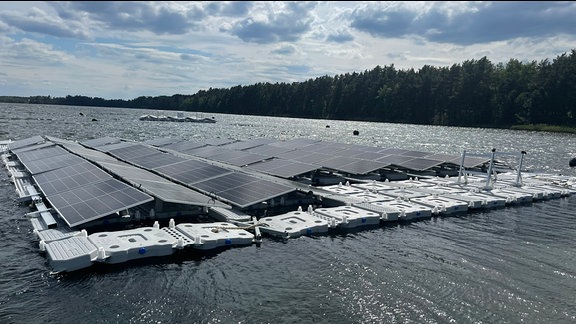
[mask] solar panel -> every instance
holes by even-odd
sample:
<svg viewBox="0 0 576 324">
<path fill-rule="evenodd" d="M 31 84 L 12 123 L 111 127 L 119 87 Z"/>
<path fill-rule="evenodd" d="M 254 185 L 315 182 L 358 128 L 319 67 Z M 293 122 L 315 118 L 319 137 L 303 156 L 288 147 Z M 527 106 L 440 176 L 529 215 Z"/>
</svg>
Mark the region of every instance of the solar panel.
<svg viewBox="0 0 576 324">
<path fill-rule="evenodd" d="M 166 181 L 167 182 L 161 182 L 145 180 L 139 180 L 139 188 L 165 202 L 188 205 L 212 207 L 217 207 L 229 208 L 231 207 L 210 197 L 178 184 Z"/>
<path fill-rule="evenodd" d="M 182 142 L 177 142 L 163 146 L 164 149 L 168 149 L 180 152 L 184 152 L 189 150 L 194 149 L 201 147 L 206 146 L 205 144 L 201 143 L 186 141 L 180 141 Z"/>
<path fill-rule="evenodd" d="M 232 172 L 229 170 L 200 161 L 190 160 L 185 160 L 187 161 L 167 166 L 158 168 L 154 171 L 185 184 L 191 184 L 227 174 Z"/>
<path fill-rule="evenodd" d="M 102 167 L 112 173 L 121 177 L 134 186 L 147 193 L 156 197 L 165 202 L 175 203 L 188 205 L 207 206 L 230 207 L 224 204 L 184 186 L 173 182 L 147 170 L 132 166 L 123 162 L 119 161 L 112 163 L 106 162 L 102 163 Z"/>
<path fill-rule="evenodd" d="M 265 160 L 266 159 L 271 157 L 254 153 L 232 150 L 225 149 L 228 151 L 224 152 L 224 151 L 219 154 L 214 155 L 209 158 L 213 160 L 222 162 L 237 166 L 242 166 Z"/>
<path fill-rule="evenodd" d="M 261 180 L 256 182 L 244 185 L 243 187 L 217 193 L 218 196 L 235 204 L 242 208 L 252 205 L 295 191 L 293 188 L 267 181 Z"/>
<path fill-rule="evenodd" d="M 157 154 L 140 157 L 132 158 L 127 161 L 144 168 L 149 169 L 153 169 L 172 164 L 178 163 L 187 160 L 184 158 L 180 157 L 167 153 L 162 153 L 160 152 Z"/>
<path fill-rule="evenodd" d="M 183 139 L 179 138 L 159 138 L 157 139 L 149 140 L 144 142 L 144 144 L 150 145 L 153 146 L 162 147 L 179 142 L 183 141 Z"/>
<path fill-rule="evenodd" d="M 69 151 L 86 159 L 94 162 L 109 161 L 117 161 L 117 159 L 103 152 L 92 149 L 87 148 L 78 144 L 70 143 L 62 143 L 61 145 Z"/>
<path fill-rule="evenodd" d="M 82 141 L 79 143 L 87 147 L 94 148 L 102 146 L 111 144 L 115 144 L 121 142 L 121 139 L 113 137 L 101 137 L 103 138 L 99 138 Z"/>
<path fill-rule="evenodd" d="M 429 155 L 432 154 L 428 152 L 416 151 L 406 151 L 402 153 L 399 153 L 399 155 L 402 155 L 414 157 L 424 157 Z"/>
<path fill-rule="evenodd" d="M 175 175 L 189 170 L 193 170 L 198 168 L 205 167 L 208 163 L 201 161 L 186 159 L 185 160 L 177 163 L 163 166 L 156 168 L 155 171 L 169 176 Z"/>
<path fill-rule="evenodd" d="M 410 151 L 405 149 L 391 148 L 384 148 L 382 149 L 377 152 L 389 155 L 400 155 L 404 153 L 405 153 Z"/>
<path fill-rule="evenodd" d="M 304 150 L 296 150 L 294 151 L 287 152 L 278 155 L 278 158 L 293 160 L 304 163 L 315 164 L 323 164 L 321 162 L 332 158 L 333 156 L 331 155 L 319 153 L 303 151 Z"/>
<path fill-rule="evenodd" d="M 277 140 L 265 138 L 261 138 L 259 139 L 255 139 L 243 141 L 236 142 L 228 144 L 221 145 L 221 147 L 229 149 L 238 150 L 246 150 L 252 148 L 253 148 L 266 144 L 274 142 L 278 141 Z"/>
<path fill-rule="evenodd" d="M 186 154 L 197 156 L 205 158 L 209 158 L 212 156 L 225 152 L 229 151 L 228 150 L 217 146 L 205 146 L 197 148 L 187 150 L 185 151 L 180 151 Z"/>
<path fill-rule="evenodd" d="M 29 145 L 31 146 L 27 146 L 12 150 L 12 152 L 16 154 L 20 154 L 27 151 L 42 149 L 49 147 L 55 146 L 55 144 L 51 142 L 44 142 L 44 143 Z"/>
<path fill-rule="evenodd" d="M 185 171 L 172 176 L 172 178 L 182 183 L 190 185 L 203 181 L 231 173 L 231 171 L 215 166 L 210 165 L 206 165 L 203 167 Z"/>
<path fill-rule="evenodd" d="M 426 158 L 413 158 L 413 159 L 399 163 L 396 165 L 409 169 L 419 171 L 423 171 L 442 164 L 443 162 L 441 161 L 428 159 Z"/>
<path fill-rule="evenodd" d="M 349 156 L 355 158 L 369 160 L 376 160 L 384 157 L 387 154 L 374 152 L 364 151 L 359 151 L 353 150 L 355 151 L 348 151 L 348 150 L 343 152 L 339 152 L 339 154 L 346 154 L 343 156 Z"/>
<path fill-rule="evenodd" d="M 380 169 L 385 167 L 389 165 L 389 163 L 382 161 L 375 161 L 358 159 L 352 158 L 340 157 L 336 157 L 330 160 L 324 161 L 321 163 L 325 167 L 352 174 L 366 174 Z"/>
<path fill-rule="evenodd" d="M 301 163 L 301 162 L 283 159 L 274 158 L 269 160 L 247 166 L 247 168 L 253 170 L 284 178 L 289 178 L 317 170 L 322 168 L 322 166 L 313 164 Z"/>
<path fill-rule="evenodd" d="M 253 153 L 266 155 L 272 157 L 276 157 L 280 154 L 296 150 L 294 148 L 286 147 L 279 147 L 271 145 L 262 145 L 260 146 L 255 147 L 245 150 L 252 153 Z"/>
<path fill-rule="evenodd" d="M 151 155 L 159 154 L 161 153 L 159 150 L 139 144 L 129 146 L 120 148 L 108 151 L 109 153 L 121 159 L 129 161 L 135 160 L 135 159 Z"/>
<path fill-rule="evenodd" d="M 377 161 L 384 162 L 390 164 L 398 165 L 401 163 L 403 163 L 410 160 L 414 158 L 414 157 L 405 156 L 395 155 L 388 155 L 381 158 L 377 159 Z"/>
<path fill-rule="evenodd" d="M 471 168 L 481 166 L 482 164 L 489 163 L 491 159 L 487 158 L 477 157 L 465 156 L 464 167 L 467 168 Z M 455 158 L 449 162 L 453 163 L 457 165 L 460 165 L 462 161 L 461 162 L 462 158 L 460 157 L 456 158 Z"/>
<path fill-rule="evenodd" d="M 213 138 L 211 139 L 207 139 L 202 142 L 206 144 L 206 145 L 219 146 L 232 143 L 237 142 L 237 140 L 233 139 Z"/>
<path fill-rule="evenodd" d="M 33 178 L 38 185 L 45 196 L 47 196 L 77 188 L 86 185 L 106 180 L 112 178 L 109 174 L 89 162 L 85 161 L 85 162 L 53 170 L 32 176 Z"/>
<path fill-rule="evenodd" d="M 51 157 L 32 161 L 22 162 L 23 164 L 28 170 L 33 175 L 52 170 L 58 169 L 64 167 L 87 162 L 83 159 L 73 154 L 67 152 L 66 154 Z"/>
<path fill-rule="evenodd" d="M 239 173 L 231 173 L 209 180 L 194 184 L 194 187 L 207 193 L 212 194 L 228 201 L 242 208 L 294 191 L 296 189 L 269 181 L 259 179 L 255 177 Z"/>
<path fill-rule="evenodd" d="M 122 141 L 122 142 L 106 145 L 100 146 L 96 148 L 98 150 L 102 152 L 110 152 L 110 151 L 122 148 L 129 147 L 136 145 L 138 144 L 131 142 Z"/>
<path fill-rule="evenodd" d="M 321 162 L 324 167 L 336 170 L 341 170 L 343 166 L 354 162 L 356 160 L 354 159 L 349 157 L 335 156 Z"/>
<path fill-rule="evenodd" d="M 154 200 L 151 196 L 141 192 L 134 188 L 112 178 L 108 180 L 84 186 L 68 191 L 46 197 L 52 206 L 62 217 L 71 228 L 99 218 Z"/>
<path fill-rule="evenodd" d="M 45 141 L 43 137 L 39 136 L 34 136 L 29 138 L 28 138 L 11 142 L 8 145 L 8 149 L 12 151 L 20 148 L 32 145 L 37 144 L 43 143 Z"/>
<path fill-rule="evenodd" d="M 339 155 L 339 152 L 343 151 L 350 148 L 351 146 L 347 144 L 330 142 L 318 142 L 302 147 L 301 150 L 312 152 L 319 153 L 334 155 Z"/>
<path fill-rule="evenodd" d="M 434 160 L 438 160 L 446 162 L 454 161 L 452 160 L 458 159 L 458 156 L 446 154 L 438 153 L 434 153 L 436 154 L 433 154 L 426 156 L 426 158 Z M 461 156 L 460 159 L 461 161 Z"/>
<path fill-rule="evenodd" d="M 316 143 L 321 141 L 322 140 L 318 140 L 303 138 L 296 138 L 298 139 L 293 139 L 285 141 L 279 141 L 271 143 L 269 144 L 273 146 L 284 147 L 286 147 L 296 149 L 298 149 L 308 145 Z"/>
<path fill-rule="evenodd" d="M 211 179 L 208 181 L 203 181 L 195 184 L 194 187 L 209 193 L 217 193 L 225 191 L 229 189 L 234 189 L 242 186 L 248 183 L 258 181 L 258 178 L 246 174 L 235 172 L 224 175 Z"/>
<path fill-rule="evenodd" d="M 101 168 L 113 174 L 115 174 L 127 180 L 136 180 L 143 179 L 141 180 L 160 181 L 169 181 L 164 178 L 156 174 L 144 169 L 137 167 L 131 165 L 121 161 L 102 161 L 98 163 Z"/>
<path fill-rule="evenodd" d="M 71 154 L 64 149 L 58 146 L 49 146 L 51 147 L 46 147 L 39 149 L 31 150 L 27 150 L 22 152 L 16 153 L 18 159 L 22 162 L 38 160 L 52 157 L 60 155 Z"/>
<path fill-rule="evenodd" d="M 382 147 L 374 147 L 368 146 L 364 146 L 359 150 L 366 152 L 380 153 L 387 154 L 382 152 L 382 151 L 386 149 Z"/>
</svg>

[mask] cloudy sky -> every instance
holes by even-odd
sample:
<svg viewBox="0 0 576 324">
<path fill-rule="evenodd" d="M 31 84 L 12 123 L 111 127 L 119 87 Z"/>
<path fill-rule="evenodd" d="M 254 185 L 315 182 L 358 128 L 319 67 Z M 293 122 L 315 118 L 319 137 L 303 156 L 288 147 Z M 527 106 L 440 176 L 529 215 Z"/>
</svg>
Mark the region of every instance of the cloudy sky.
<svg viewBox="0 0 576 324">
<path fill-rule="evenodd" d="M 425 65 L 447 66 L 486 56 L 493 63 L 506 63 L 512 58 L 527 62 L 555 58 L 576 48 L 576 2 L 531 1 L 495 2 L 361 2 L 290 2 L 272 1 L 164 2 L 94 1 L 4 2 L 0 3 L 0 95 L 28 96 L 47 95 L 58 97 L 77 95 L 110 99 L 131 99 L 141 96 L 193 94 L 200 90 L 212 88 L 226 88 L 263 82 L 297 82 L 319 77 L 370 70 L 377 66 L 393 66 L 397 69 L 418 69 Z"/>
</svg>

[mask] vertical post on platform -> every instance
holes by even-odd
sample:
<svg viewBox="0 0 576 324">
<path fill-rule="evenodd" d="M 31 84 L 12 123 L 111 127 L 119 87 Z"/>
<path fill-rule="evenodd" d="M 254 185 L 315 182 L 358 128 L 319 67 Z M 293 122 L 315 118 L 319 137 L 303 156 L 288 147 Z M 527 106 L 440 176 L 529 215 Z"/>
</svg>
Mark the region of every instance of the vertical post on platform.
<svg viewBox="0 0 576 324">
<path fill-rule="evenodd" d="M 517 172 L 516 182 L 515 185 L 517 186 L 521 186 L 522 183 L 521 178 L 521 171 L 523 166 L 523 162 L 524 156 L 526 153 L 525 151 L 521 151 L 521 153 L 519 165 Z"/>
<path fill-rule="evenodd" d="M 487 172 L 487 177 L 485 189 L 487 190 L 491 189 L 491 179 L 493 166 L 495 157 L 495 153 L 496 149 L 494 147 L 492 150 L 492 156 L 490 161 L 489 168 Z"/>
<path fill-rule="evenodd" d="M 464 170 L 464 164 L 466 152 L 466 150 L 463 150 L 462 157 L 459 169 L 458 175 L 458 179 L 457 183 L 460 184 L 461 182 L 461 177 L 463 176 Z"/>
</svg>

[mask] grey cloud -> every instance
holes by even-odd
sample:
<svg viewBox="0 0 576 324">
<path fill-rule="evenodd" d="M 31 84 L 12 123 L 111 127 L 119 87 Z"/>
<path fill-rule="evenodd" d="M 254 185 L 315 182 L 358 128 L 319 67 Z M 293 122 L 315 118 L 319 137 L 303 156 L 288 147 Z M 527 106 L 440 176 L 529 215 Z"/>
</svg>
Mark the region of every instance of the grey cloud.
<svg viewBox="0 0 576 324">
<path fill-rule="evenodd" d="M 299 40 L 302 35 L 310 30 L 310 26 L 312 19 L 310 12 L 316 5 L 315 3 L 303 2 L 287 2 L 285 11 L 278 13 L 271 12 L 268 16 L 268 20 L 265 22 L 256 21 L 252 18 L 244 19 L 238 23 L 229 31 L 244 41 L 263 44 L 286 41 L 294 41 Z"/>
<path fill-rule="evenodd" d="M 10 13 L 4 13 L 0 14 L 0 21 L 2 26 L 8 26 L 27 32 L 37 33 L 59 37 L 63 37 L 68 38 L 73 37 L 82 39 L 87 38 L 87 36 L 82 28 L 78 24 L 71 22 L 66 24 L 64 21 L 56 19 L 51 19 L 44 13 L 40 11 L 34 10 L 26 15 L 17 15 Z"/>
<path fill-rule="evenodd" d="M 92 19 L 109 28 L 124 30 L 148 30 L 156 34 L 181 34 L 200 27 L 202 19 L 206 16 L 202 8 L 198 7 L 189 8 L 188 10 L 179 10 L 166 6 L 161 3 L 149 2 L 111 1 L 71 1 L 73 2 L 62 3 L 54 2 L 53 6 L 61 17 L 64 17 L 80 19 L 79 15 L 86 14 Z"/>
<path fill-rule="evenodd" d="M 408 36 L 417 35 L 434 42 L 459 44 L 466 45 L 511 39 L 521 37 L 542 37 L 563 33 L 576 34 L 576 2 L 549 2 L 545 1 L 529 2 L 518 2 L 499 1 L 486 4 L 478 4 L 475 10 L 468 10 L 451 15 L 446 9 L 445 3 L 434 3 L 433 7 L 424 14 L 404 7 L 396 7 L 380 8 L 376 5 L 356 10 L 351 13 L 351 27 L 378 37 L 400 38 Z"/>
<path fill-rule="evenodd" d="M 287 55 L 294 54 L 296 51 L 297 50 L 293 47 L 295 46 L 287 45 L 288 46 L 283 46 L 271 52 L 274 54 Z"/>
<path fill-rule="evenodd" d="M 251 1 L 215 1 L 217 2 L 212 2 L 207 5 L 206 10 L 212 15 L 224 16 L 231 17 L 241 17 L 245 16 L 253 5 Z"/>
<path fill-rule="evenodd" d="M 336 33 L 328 35 L 326 39 L 327 41 L 331 42 L 340 43 L 344 43 L 349 42 L 354 40 L 354 39 L 353 35 L 346 31 L 341 31 Z"/>
</svg>

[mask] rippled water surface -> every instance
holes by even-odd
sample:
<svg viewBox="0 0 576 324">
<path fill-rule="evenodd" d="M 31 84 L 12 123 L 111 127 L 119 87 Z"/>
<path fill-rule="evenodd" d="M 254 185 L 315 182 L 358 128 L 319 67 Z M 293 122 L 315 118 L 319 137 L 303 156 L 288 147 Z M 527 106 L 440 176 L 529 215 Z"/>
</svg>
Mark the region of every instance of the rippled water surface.
<svg viewBox="0 0 576 324">
<path fill-rule="evenodd" d="M 46 259 L 39 251 L 29 222 L 24 216 L 30 209 L 15 203 L 17 197 L 6 170 L 0 169 L 0 323 L 521 323 L 576 323 L 576 196 L 493 210 L 471 213 L 454 217 L 439 217 L 405 224 L 395 223 L 359 231 L 333 233 L 284 241 L 264 237 L 263 244 L 205 253 L 186 249 L 168 257 L 117 265 L 99 265 L 70 274 L 50 274 Z M 212 138 L 250 139 L 264 137 L 287 139 L 303 137 L 332 141 L 419 150 L 460 155 L 462 151 L 488 153 L 493 147 L 499 152 L 527 151 L 525 165 L 532 170 L 574 175 L 567 162 L 576 155 L 575 135 L 486 129 L 317 120 L 214 114 L 217 124 L 140 122 L 138 116 L 156 111 L 102 108 L 0 104 L 0 139 L 21 139 L 36 135 L 47 135 L 70 140 L 81 140 L 109 136 L 140 141 L 162 137 L 179 137 L 190 140 Z M 361 134 L 352 136 L 354 129 Z"/>
</svg>

